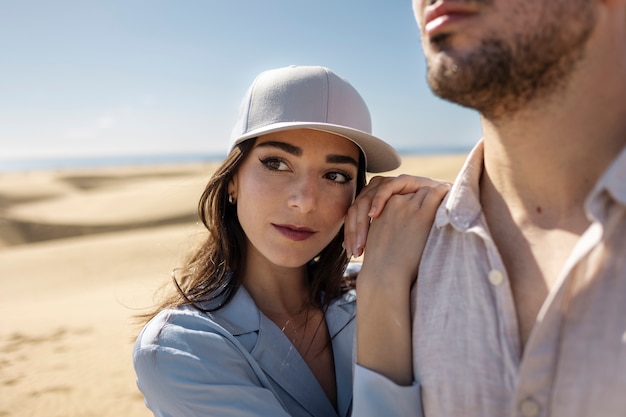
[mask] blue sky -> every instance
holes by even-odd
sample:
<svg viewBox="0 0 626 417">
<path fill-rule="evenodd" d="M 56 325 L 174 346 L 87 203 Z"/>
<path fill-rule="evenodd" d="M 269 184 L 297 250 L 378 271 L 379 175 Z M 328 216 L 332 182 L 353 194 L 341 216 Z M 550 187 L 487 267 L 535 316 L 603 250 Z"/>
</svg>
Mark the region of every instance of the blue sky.
<svg viewBox="0 0 626 417">
<path fill-rule="evenodd" d="M 376 1 L 365 0 L 0 0 L 0 159 L 51 157 L 194 153 L 211 154 L 226 152 L 229 134 L 242 96 L 256 75 L 263 70 L 295 64 L 326 66 L 351 82 L 363 96 L 372 114 L 374 133 L 401 150 L 415 150 L 470 147 L 481 135 L 477 113 L 435 98 L 425 83 L 425 65 L 409 0 Z"/>
</svg>

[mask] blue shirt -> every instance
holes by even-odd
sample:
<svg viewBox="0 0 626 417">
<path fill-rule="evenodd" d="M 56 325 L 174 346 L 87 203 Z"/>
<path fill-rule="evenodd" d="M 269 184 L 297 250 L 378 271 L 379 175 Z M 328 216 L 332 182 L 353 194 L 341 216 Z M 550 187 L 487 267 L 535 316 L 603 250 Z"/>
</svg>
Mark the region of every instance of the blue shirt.
<svg viewBox="0 0 626 417">
<path fill-rule="evenodd" d="M 336 378 L 338 410 L 334 408 L 317 380 L 295 348 L 277 326 L 259 310 L 247 291 L 241 286 L 229 304 L 217 311 L 205 313 L 190 306 L 186 306 L 162 311 L 144 327 L 134 346 L 133 359 L 138 385 L 145 398 L 146 404 L 157 417 L 206 416 L 350 416 L 352 397 L 352 373 L 355 319 L 355 292 L 349 292 L 332 302 L 325 314 L 333 350 Z"/>
</svg>

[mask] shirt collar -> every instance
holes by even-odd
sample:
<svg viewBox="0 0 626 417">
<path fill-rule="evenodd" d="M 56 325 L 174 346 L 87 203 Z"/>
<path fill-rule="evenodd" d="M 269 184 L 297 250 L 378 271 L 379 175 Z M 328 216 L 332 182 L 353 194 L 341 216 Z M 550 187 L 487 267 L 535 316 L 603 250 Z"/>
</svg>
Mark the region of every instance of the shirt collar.
<svg viewBox="0 0 626 417">
<path fill-rule="evenodd" d="M 606 217 L 606 210 L 611 201 L 626 207 L 626 148 L 625 146 L 617 157 L 603 174 L 586 200 L 586 208 L 588 213 L 594 218 L 602 222 Z"/>
<path fill-rule="evenodd" d="M 435 225 L 440 228 L 449 223 L 459 230 L 464 231 L 471 227 L 474 222 L 480 215 L 482 210 L 480 202 L 479 183 L 483 167 L 484 147 L 482 138 L 472 150 L 469 154 L 453 185 L 444 202 L 438 210 L 435 220 Z"/>
<path fill-rule="evenodd" d="M 469 154 L 453 185 L 444 202 L 438 210 L 435 221 L 436 227 L 442 227 L 449 223 L 459 230 L 467 230 L 479 216 L 482 210 L 480 202 L 479 183 L 483 168 L 484 152 L 484 146 L 482 138 Z M 588 212 L 592 217 L 601 221 L 606 217 L 605 212 L 608 204 L 612 201 L 626 207 L 626 146 L 604 173 L 586 200 L 586 207 Z"/>
</svg>

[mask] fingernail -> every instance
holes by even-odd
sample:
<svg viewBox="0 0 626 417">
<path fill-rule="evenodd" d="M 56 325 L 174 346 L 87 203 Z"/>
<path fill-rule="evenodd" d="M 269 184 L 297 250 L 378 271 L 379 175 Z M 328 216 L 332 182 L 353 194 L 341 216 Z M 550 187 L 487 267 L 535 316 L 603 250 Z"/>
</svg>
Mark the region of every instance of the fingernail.
<svg viewBox="0 0 626 417">
<path fill-rule="evenodd" d="M 360 253 L 362 245 L 362 240 L 363 239 L 359 238 L 357 239 L 357 243 L 352 252 L 353 256 L 357 256 L 358 257 Z"/>
</svg>

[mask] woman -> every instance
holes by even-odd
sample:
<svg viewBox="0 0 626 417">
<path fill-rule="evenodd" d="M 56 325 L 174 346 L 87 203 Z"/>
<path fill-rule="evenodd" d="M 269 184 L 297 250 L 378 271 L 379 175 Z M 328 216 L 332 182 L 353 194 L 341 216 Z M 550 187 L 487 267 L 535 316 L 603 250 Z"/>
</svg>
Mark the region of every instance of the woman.
<svg viewBox="0 0 626 417">
<path fill-rule="evenodd" d="M 383 172 L 399 167 L 400 157 L 388 144 L 371 135 L 370 118 L 366 105 L 353 86 L 324 67 L 291 67 L 263 72 L 255 80 L 243 100 L 238 123 L 233 132 L 233 145 L 225 162 L 215 171 L 200 200 L 199 213 L 210 235 L 174 278 L 178 291 L 157 308 L 137 339 L 133 356 L 138 385 L 155 416 L 349 416 L 351 404 L 355 303 L 355 294 L 345 286 L 344 273 L 348 260 L 343 245 L 343 219 L 355 197 L 365 185 L 365 172 Z"/>
</svg>

